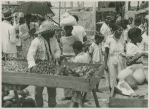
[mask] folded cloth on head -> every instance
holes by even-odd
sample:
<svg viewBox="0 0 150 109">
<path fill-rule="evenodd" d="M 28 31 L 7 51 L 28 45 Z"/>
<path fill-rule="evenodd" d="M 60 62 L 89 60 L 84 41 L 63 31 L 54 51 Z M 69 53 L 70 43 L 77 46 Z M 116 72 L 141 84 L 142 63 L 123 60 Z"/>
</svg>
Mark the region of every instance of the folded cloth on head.
<svg viewBox="0 0 150 109">
<path fill-rule="evenodd" d="M 66 13 L 62 15 L 61 18 L 60 25 L 61 27 L 68 26 L 73 26 L 77 24 L 76 19 L 71 15 L 67 13 Z"/>
</svg>

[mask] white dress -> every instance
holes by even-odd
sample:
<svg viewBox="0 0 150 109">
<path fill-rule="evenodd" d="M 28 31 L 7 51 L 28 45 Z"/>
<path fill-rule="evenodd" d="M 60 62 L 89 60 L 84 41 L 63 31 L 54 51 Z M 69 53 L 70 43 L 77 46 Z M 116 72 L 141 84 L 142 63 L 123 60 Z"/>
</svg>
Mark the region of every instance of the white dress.
<svg viewBox="0 0 150 109">
<path fill-rule="evenodd" d="M 114 36 L 110 36 L 112 37 L 107 38 L 105 43 L 105 47 L 108 47 L 109 49 L 109 53 L 107 65 L 108 65 L 109 79 L 110 87 L 111 87 L 115 86 L 113 85 L 116 84 L 116 79 L 119 72 L 119 71 L 123 70 L 125 66 L 124 65 L 123 58 L 121 54 L 122 53 L 124 53 L 124 39 L 122 36 L 119 41 L 116 41 L 114 38 Z"/>
</svg>

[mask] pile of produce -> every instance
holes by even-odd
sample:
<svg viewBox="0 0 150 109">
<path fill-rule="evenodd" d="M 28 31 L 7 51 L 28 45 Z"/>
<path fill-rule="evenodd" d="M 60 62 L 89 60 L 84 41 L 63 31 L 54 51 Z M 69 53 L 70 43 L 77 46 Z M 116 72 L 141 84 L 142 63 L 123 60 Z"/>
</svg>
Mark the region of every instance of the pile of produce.
<svg viewBox="0 0 150 109">
<path fill-rule="evenodd" d="M 91 67 L 92 66 L 85 66 L 87 65 L 81 66 L 77 66 L 72 68 L 72 67 L 65 65 L 63 66 L 61 66 L 60 71 L 60 75 L 67 76 L 71 76 L 69 75 L 76 77 L 84 77 L 82 76 L 87 77 L 94 76 L 94 75 L 96 71 L 96 69 Z"/>
<path fill-rule="evenodd" d="M 27 66 L 22 65 L 21 62 L 17 61 L 5 61 L 7 62 L 2 62 L 2 71 L 5 72 L 18 72 L 25 73 L 29 73 L 30 71 Z"/>
<path fill-rule="evenodd" d="M 53 61 L 40 61 L 39 63 L 38 61 L 37 68 L 34 73 L 33 71 L 33 73 L 44 74 L 48 74 L 53 75 L 57 73 L 56 70 L 57 72 L 57 67 L 59 67 L 55 65 L 57 64 Z"/>
</svg>

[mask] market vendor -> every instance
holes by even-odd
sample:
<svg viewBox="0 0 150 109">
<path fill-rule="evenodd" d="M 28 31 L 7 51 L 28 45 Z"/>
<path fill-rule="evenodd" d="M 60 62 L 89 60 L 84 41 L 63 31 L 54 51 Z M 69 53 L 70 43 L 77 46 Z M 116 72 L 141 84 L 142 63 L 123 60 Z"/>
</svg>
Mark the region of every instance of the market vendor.
<svg viewBox="0 0 150 109">
<path fill-rule="evenodd" d="M 75 41 L 79 41 L 81 40 L 77 37 L 73 35 L 72 34 L 73 26 L 77 24 L 77 23 L 74 17 L 70 15 L 67 13 L 66 13 L 61 16 L 63 16 L 61 21 L 60 22 L 60 26 L 64 28 L 65 34 L 65 36 L 62 36 L 60 40 L 60 43 L 62 51 L 62 56 L 65 57 L 65 58 L 67 61 L 76 55 L 75 54 L 75 53 L 72 46 Z M 64 100 L 71 100 L 72 94 L 72 93 L 71 89 L 65 89 L 64 91 L 64 95 L 65 97 L 61 99 Z"/>
<path fill-rule="evenodd" d="M 139 44 L 142 40 L 141 34 L 141 30 L 138 28 L 133 28 L 129 30 L 128 34 L 129 38 L 132 41 L 128 43 L 127 46 L 126 54 L 127 62 L 127 68 L 122 70 L 123 71 L 120 71 L 118 75 L 118 79 L 121 79 L 119 80 L 123 79 L 129 75 L 134 75 L 132 76 L 136 79 L 138 84 L 142 84 L 146 78 L 145 79 L 143 68 L 142 57 L 144 56 L 148 57 L 148 52 L 143 51 L 142 52 L 139 48 L 137 44 L 138 42 Z M 140 75 L 142 76 L 139 76 Z"/>
<path fill-rule="evenodd" d="M 38 34 L 38 37 L 37 37 L 32 41 L 27 55 L 28 65 L 28 66 L 31 70 L 31 72 L 33 72 L 37 69 L 36 60 L 51 60 L 51 61 L 59 59 L 60 57 L 61 52 L 56 38 L 54 37 L 55 31 L 54 26 L 56 29 L 56 27 L 53 22 L 48 21 L 44 21 L 39 29 L 35 34 Z M 48 106 L 51 107 L 55 107 L 56 105 L 56 88 L 48 87 L 47 86 L 48 100 Z M 43 107 L 43 94 L 42 94 L 44 87 L 35 87 L 35 94 L 36 106 L 39 107 Z"/>
</svg>

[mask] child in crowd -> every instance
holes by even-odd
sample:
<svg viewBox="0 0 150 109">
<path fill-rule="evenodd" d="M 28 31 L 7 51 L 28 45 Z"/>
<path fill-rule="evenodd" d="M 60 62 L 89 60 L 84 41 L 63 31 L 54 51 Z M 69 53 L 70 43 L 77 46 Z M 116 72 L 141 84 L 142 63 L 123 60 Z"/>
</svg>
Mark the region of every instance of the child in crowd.
<svg viewBox="0 0 150 109">
<path fill-rule="evenodd" d="M 95 40 L 92 44 L 89 49 L 89 53 L 92 59 L 91 62 L 94 63 L 100 63 L 98 64 L 102 63 L 103 59 L 102 58 L 102 48 L 101 43 L 104 39 L 104 37 L 99 35 L 95 35 Z"/>
<path fill-rule="evenodd" d="M 89 53 L 92 59 L 91 58 L 91 63 L 98 64 L 102 64 L 103 60 L 102 51 L 102 43 L 101 43 L 104 39 L 105 38 L 101 35 L 102 36 L 98 35 L 95 35 L 95 40 L 92 44 L 89 49 Z M 99 82 L 96 87 L 97 89 L 96 88 L 97 92 L 101 92 L 98 88 L 99 84 Z"/>
<path fill-rule="evenodd" d="M 75 53 L 75 57 L 72 61 L 72 62 L 79 63 L 89 63 L 90 61 L 88 54 L 83 52 L 83 45 L 81 41 L 76 41 L 73 45 L 73 49 Z M 71 107 L 75 107 L 73 106 L 78 105 L 78 107 L 82 107 L 82 103 L 81 99 L 82 101 L 82 96 L 80 91 L 72 91 L 72 100 Z"/>
</svg>

